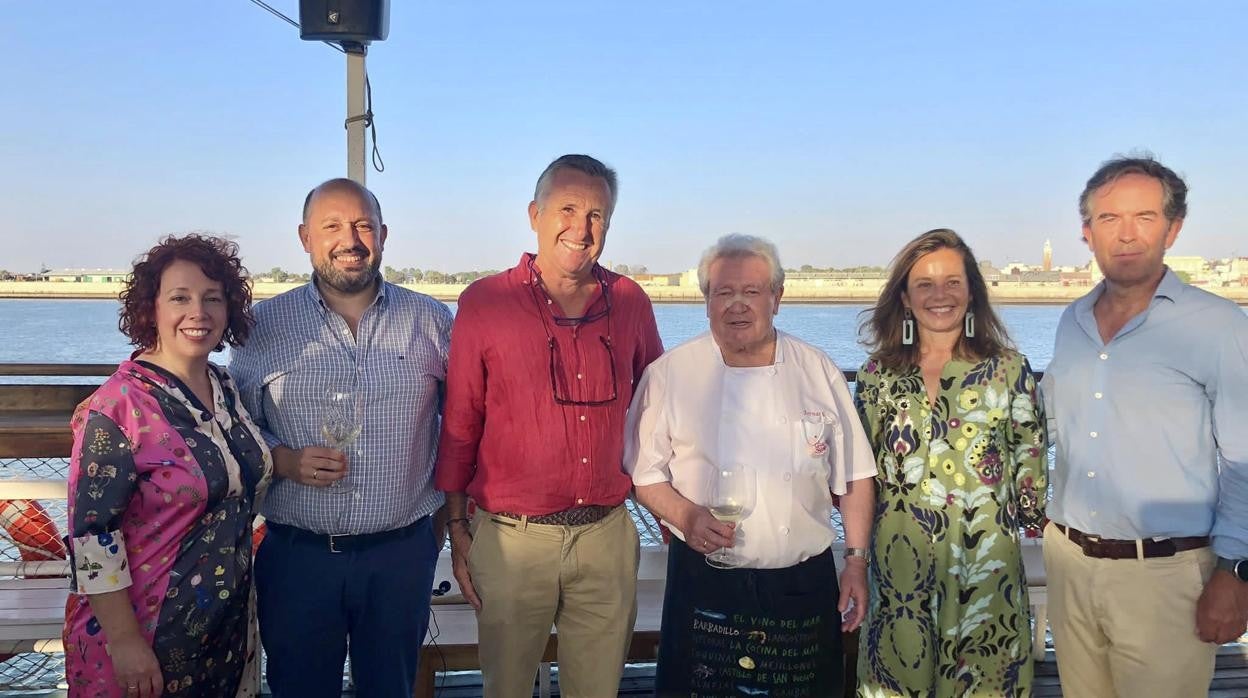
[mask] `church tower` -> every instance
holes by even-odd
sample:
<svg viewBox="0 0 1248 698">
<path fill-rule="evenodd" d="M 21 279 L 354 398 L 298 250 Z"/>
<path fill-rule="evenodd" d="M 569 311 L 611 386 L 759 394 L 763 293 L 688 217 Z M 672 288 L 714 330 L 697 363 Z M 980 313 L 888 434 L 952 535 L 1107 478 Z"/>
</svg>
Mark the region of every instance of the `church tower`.
<svg viewBox="0 0 1248 698">
<path fill-rule="evenodd" d="M 1052 249 L 1050 240 L 1046 240 L 1043 249 L 1043 258 L 1042 267 L 1043 271 L 1047 272 L 1052 270 Z"/>
</svg>

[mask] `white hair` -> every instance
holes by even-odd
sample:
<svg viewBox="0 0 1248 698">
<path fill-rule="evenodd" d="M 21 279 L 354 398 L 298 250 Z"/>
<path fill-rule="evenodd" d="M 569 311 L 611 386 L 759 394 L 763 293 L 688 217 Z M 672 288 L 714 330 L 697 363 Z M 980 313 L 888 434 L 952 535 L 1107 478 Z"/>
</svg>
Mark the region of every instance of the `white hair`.
<svg viewBox="0 0 1248 698">
<path fill-rule="evenodd" d="M 716 261 L 723 258 L 733 258 L 756 256 L 767 262 L 770 270 L 772 291 L 778 291 L 784 286 L 785 272 L 780 262 L 777 248 L 772 242 L 756 236 L 734 233 L 722 237 L 703 253 L 697 270 L 699 286 L 705 298 L 709 296 L 709 268 Z"/>
</svg>

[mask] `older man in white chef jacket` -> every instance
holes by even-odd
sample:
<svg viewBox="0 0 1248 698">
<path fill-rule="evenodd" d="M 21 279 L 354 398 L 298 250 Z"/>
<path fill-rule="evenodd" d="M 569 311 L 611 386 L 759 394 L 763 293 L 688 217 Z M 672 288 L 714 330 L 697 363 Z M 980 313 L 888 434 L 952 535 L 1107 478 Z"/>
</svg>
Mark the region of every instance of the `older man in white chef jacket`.
<svg viewBox="0 0 1248 698">
<path fill-rule="evenodd" d="M 784 274 L 774 244 L 757 237 L 729 234 L 704 254 L 698 272 L 711 330 L 667 352 L 644 372 L 629 413 L 624 465 L 632 475 L 639 501 L 662 519 L 675 535 L 670 549 L 656 685 L 658 696 L 736 693 L 833 696 L 843 694 L 842 632 L 859 626 L 867 604 L 866 558 L 874 499 L 875 462 L 840 369 L 820 350 L 773 327 L 783 293 Z M 831 548 L 837 534 L 829 519 L 838 495 L 847 544 L 844 570 L 838 579 Z"/>
</svg>

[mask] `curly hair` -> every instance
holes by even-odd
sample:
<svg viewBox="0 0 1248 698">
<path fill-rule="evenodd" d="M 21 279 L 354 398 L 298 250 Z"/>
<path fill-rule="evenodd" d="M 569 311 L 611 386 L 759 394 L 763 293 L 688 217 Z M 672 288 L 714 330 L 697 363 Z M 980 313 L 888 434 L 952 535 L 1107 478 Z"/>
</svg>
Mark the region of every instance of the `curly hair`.
<svg viewBox="0 0 1248 698">
<path fill-rule="evenodd" d="M 908 290 L 908 278 L 911 270 L 921 257 L 938 250 L 948 248 L 959 252 L 963 260 L 970 298 L 968 312 L 973 312 L 976 326 L 975 338 L 960 336 L 954 348 L 954 356 L 964 359 L 980 359 L 999 356 L 1014 347 L 1005 328 L 990 304 L 988 289 L 973 252 L 958 234 L 948 229 L 935 229 L 923 233 L 905 246 L 891 262 L 889 276 L 874 306 L 862 312 L 865 317 L 859 328 L 860 338 L 874 359 L 892 370 L 918 366 L 920 355 L 919 343 L 904 345 L 901 340 L 901 327 L 904 316 L 902 293 Z"/>
<path fill-rule="evenodd" d="M 181 237 L 170 235 L 135 260 L 132 272 L 119 296 L 122 306 L 119 312 L 119 329 L 138 349 L 149 350 L 156 347 L 158 335 L 155 318 L 155 307 L 163 273 L 174 261 L 181 260 L 196 264 L 207 278 L 222 284 L 228 313 L 227 327 L 214 351 L 220 351 L 228 344 L 236 349 L 245 343 L 255 322 L 251 311 L 252 293 L 247 270 L 242 266 L 237 244 L 217 237 L 192 233 Z"/>
</svg>

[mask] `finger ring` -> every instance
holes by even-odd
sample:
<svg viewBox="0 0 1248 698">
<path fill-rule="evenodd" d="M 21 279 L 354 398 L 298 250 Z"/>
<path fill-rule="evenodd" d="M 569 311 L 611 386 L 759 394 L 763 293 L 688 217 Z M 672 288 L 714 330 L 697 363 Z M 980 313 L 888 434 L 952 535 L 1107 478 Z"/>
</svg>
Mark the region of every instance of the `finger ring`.
<svg viewBox="0 0 1248 698">
<path fill-rule="evenodd" d="M 315 480 L 319 480 L 319 469 L 315 469 L 313 475 L 313 479 Z"/>
</svg>

